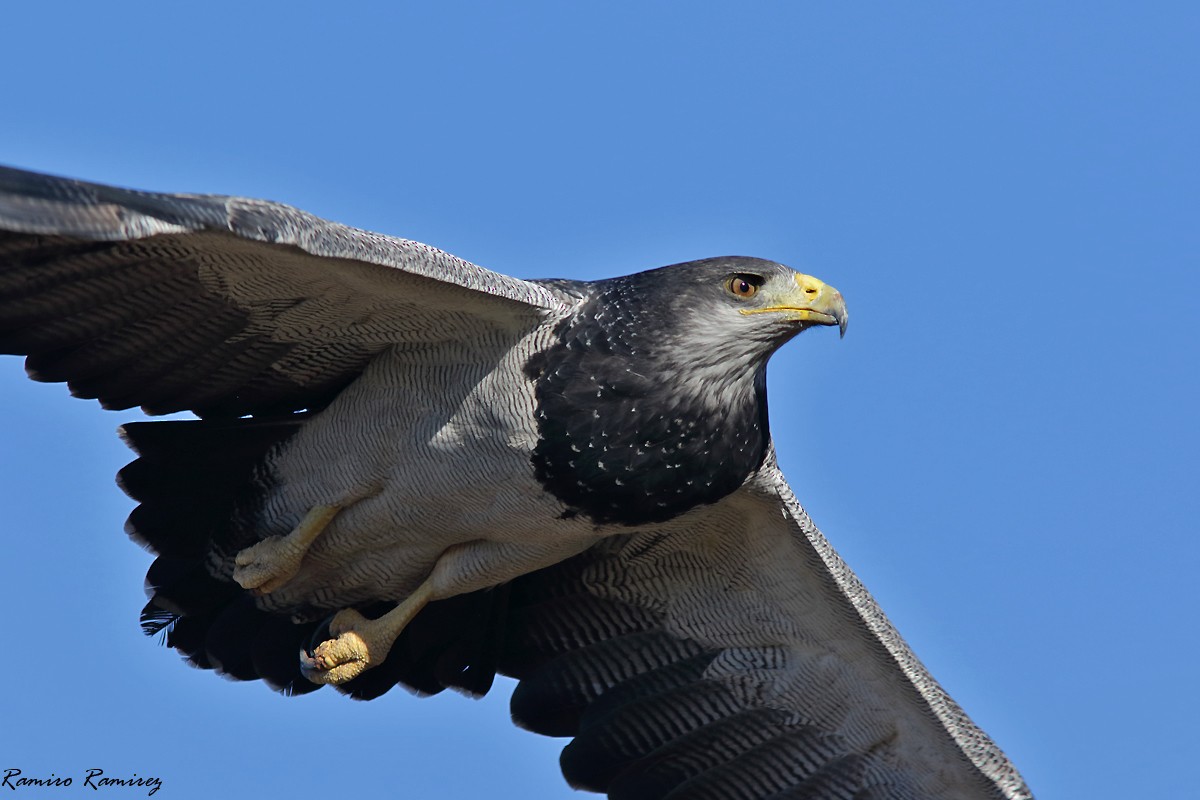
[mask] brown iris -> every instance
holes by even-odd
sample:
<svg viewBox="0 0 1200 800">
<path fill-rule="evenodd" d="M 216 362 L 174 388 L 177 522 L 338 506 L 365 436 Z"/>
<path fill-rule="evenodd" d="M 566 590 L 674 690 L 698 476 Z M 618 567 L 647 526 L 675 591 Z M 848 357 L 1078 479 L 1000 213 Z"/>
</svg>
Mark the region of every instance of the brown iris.
<svg viewBox="0 0 1200 800">
<path fill-rule="evenodd" d="M 727 279 L 726 286 L 727 290 L 736 297 L 743 299 L 747 299 L 754 296 L 763 280 L 757 276 L 745 274 L 736 274 Z"/>
</svg>

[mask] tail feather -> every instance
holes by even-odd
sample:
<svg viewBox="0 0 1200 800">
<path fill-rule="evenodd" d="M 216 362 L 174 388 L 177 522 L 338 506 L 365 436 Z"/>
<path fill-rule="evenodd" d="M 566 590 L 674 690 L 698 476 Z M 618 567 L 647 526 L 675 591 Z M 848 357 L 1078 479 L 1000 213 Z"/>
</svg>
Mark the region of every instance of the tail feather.
<svg viewBox="0 0 1200 800">
<path fill-rule="evenodd" d="M 130 537 L 157 554 L 196 559 L 208 551 L 212 545 L 232 538 L 229 528 L 237 521 L 237 509 L 253 505 L 254 499 L 266 490 L 266 478 L 259 473 L 268 451 L 291 437 L 303 423 L 306 415 L 293 415 L 276 420 L 238 419 L 226 421 L 179 421 L 128 423 L 120 430 L 124 440 L 140 457 L 118 472 L 118 484 L 131 498 L 142 503 L 131 513 L 125 528 Z"/>
<path fill-rule="evenodd" d="M 304 694 L 320 687 L 302 676 L 298 654 L 329 635 L 321 620 L 310 621 L 307 608 L 294 620 L 291 612 L 261 610 L 254 596 L 212 567 L 263 536 L 254 527 L 255 513 L 271 482 L 264 465 L 273 449 L 287 441 L 306 421 L 308 414 L 293 414 L 281 418 L 144 422 L 125 424 L 120 434 L 139 457 L 119 472 L 118 483 L 139 505 L 131 514 L 125 528 L 132 538 L 157 555 L 146 576 L 147 603 L 140 618 L 145 634 L 160 636 L 197 668 L 213 669 L 237 680 L 263 679 L 270 687 L 287 694 Z M 400 683 L 421 694 L 435 694 L 449 687 L 477 696 L 490 690 L 503 642 L 508 590 L 507 586 L 431 603 L 407 627 L 384 662 L 338 689 L 358 699 L 373 699 Z M 358 608 L 369 617 L 377 617 L 395 605 L 381 602 Z"/>
<path fill-rule="evenodd" d="M 253 596 L 243 593 L 224 606 L 211 622 L 205 638 L 205 647 L 208 658 L 219 672 L 238 680 L 254 680 L 260 677 L 253 660 L 252 644 L 257 638 L 266 618 L 270 615 L 256 608 Z"/>
<path fill-rule="evenodd" d="M 272 689 L 290 695 L 301 695 L 317 690 L 321 686 L 308 680 L 299 671 L 299 654 L 302 648 L 307 648 L 314 627 L 313 623 L 297 624 L 279 615 L 265 615 L 251 644 L 251 658 L 255 672 Z"/>
<path fill-rule="evenodd" d="M 215 663 L 210 660 L 204 645 L 211 620 L 198 616 L 178 616 L 166 630 L 165 644 L 183 655 L 189 664 L 201 669 L 215 669 Z"/>
<path fill-rule="evenodd" d="M 256 501 L 268 487 L 262 466 L 272 448 L 283 443 L 301 427 L 307 415 L 294 415 L 277 419 L 239 419 L 224 421 L 159 421 L 126 424 L 121 431 L 123 439 L 140 457 L 120 471 L 117 483 L 140 504 L 131 514 L 125 526 L 130 537 L 158 555 L 146 575 L 148 602 L 141 614 L 142 629 L 149 635 L 165 634 L 165 643 L 183 654 L 195 667 L 215 669 L 237 679 L 259 678 L 250 650 L 268 614 L 257 609 L 253 596 L 228 579 L 214 575 L 207 565 L 240 538 L 254 540 L 254 531 L 247 528 Z"/>
</svg>

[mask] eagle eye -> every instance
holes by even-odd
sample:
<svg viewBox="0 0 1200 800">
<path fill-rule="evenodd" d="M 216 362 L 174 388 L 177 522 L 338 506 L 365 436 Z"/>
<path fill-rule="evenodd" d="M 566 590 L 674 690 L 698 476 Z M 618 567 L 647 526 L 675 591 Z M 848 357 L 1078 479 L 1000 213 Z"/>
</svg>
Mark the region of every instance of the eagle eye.
<svg viewBox="0 0 1200 800">
<path fill-rule="evenodd" d="M 753 297 L 764 282 L 763 278 L 756 275 L 739 273 L 731 276 L 726 280 L 726 288 L 729 293 L 740 299 L 747 299 Z"/>
</svg>

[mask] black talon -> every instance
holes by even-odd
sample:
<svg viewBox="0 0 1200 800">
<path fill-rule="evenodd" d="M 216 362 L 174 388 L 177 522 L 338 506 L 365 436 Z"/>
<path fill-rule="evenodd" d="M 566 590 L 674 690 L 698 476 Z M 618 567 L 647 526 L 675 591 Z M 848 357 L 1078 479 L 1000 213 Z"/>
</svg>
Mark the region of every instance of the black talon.
<svg viewBox="0 0 1200 800">
<path fill-rule="evenodd" d="M 306 648 L 300 652 L 310 660 L 315 657 L 315 650 L 322 642 L 334 638 L 331 631 L 330 626 L 332 620 L 337 612 L 333 612 L 320 622 L 313 630 L 309 638 Z"/>
</svg>

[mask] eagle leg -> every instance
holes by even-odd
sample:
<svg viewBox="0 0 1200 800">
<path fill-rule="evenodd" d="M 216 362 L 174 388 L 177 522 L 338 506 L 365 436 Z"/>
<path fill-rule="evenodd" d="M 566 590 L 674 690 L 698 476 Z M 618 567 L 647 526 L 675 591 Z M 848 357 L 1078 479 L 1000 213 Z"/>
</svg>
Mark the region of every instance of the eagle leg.
<svg viewBox="0 0 1200 800">
<path fill-rule="evenodd" d="M 434 598 L 433 579 L 427 579 L 407 598 L 395 608 L 377 619 L 368 619 L 352 608 L 343 609 L 334 616 L 329 625 L 330 632 L 335 638 L 324 641 L 316 647 L 311 656 L 301 651 L 301 668 L 306 678 L 315 683 L 324 684 L 341 684 L 354 678 L 366 670 L 383 662 L 396 639 L 412 619 Z"/>
<path fill-rule="evenodd" d="M 315 683 L 341 684 L 382 663 L 387 657 L 395 641 L 413 618 L 431 601 L 492 587 L 577 554 L 598 541 L 598 536 L 588 534 L 581 536 L 566 536 L 532 541 L 510 542 L 475 540 L 450 547 L 441 555 L 428 576 L 404 601 L 378 619 L 369 620 L 354 609 L 342 609 L 331 619 L 329 626 L 332 638 L 321 642 L 310 654 L 300 651 L 301 670 L 309 680 Z"/>
<path fill-rule="evenodd" d="M 257 594 L 268 594 L 281 588 L 299 571 L 302 559 L 312 544 L 344 506 L 340 505 L 317 505 L 310 510 L 299 524 L 286 536 L 271 536 L 237 553 L 233 578 L 244 589 L 252 590 Z"/>
</svg>

